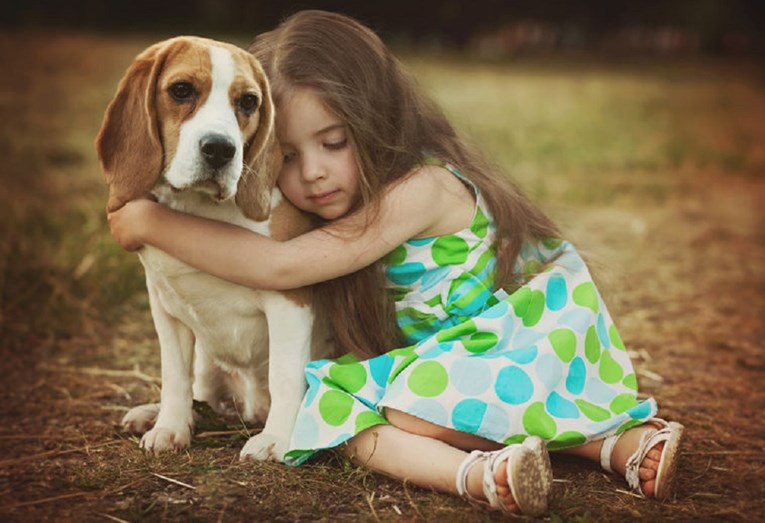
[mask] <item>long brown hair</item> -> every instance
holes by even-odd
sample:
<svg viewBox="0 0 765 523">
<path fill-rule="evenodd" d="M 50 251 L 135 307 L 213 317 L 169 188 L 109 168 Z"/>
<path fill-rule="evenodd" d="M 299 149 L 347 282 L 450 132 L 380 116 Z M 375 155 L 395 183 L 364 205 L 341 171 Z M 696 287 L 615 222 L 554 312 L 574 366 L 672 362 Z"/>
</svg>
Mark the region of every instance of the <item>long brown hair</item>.
<svg viewBox="0 0 765 523">
<path fill-rule="evenodd" d="M 332 12 L 305 10 L 292 15 L 274 30 L 257 36 L 249 50 L 262 62 L 268 76 L 277 108 L 292 87 L 308 87 L 315 90 L 327 106 L 345 122 L 355 149 L 361 180 L 361 205 L 377 208 L 385 187 L 413 172 L 427 154 L 453 164 L 478 187 L 496 222 L 496 284 L 498 288 L 514 288 L 520 275 L 514 274 L 514 264 L 523 243 L 530 238 L 557 237 L 557 229 L 550 219 L 527 199 L 513 182 L 495 166 L 486 161 L 480 151 L 457 133 L 438 106 L 424 94 L 381 40 L 374 32 L 354 19 Z M 326 315 L 334 338 L 341 348 L 363 358 L 388 352 L 402 341 L 395 323 L 392 304 L 387 295 L 382 265 L 378 262 L 362 270 L 322 284 L 316 295 L 318 314 Z"/>
</svg>

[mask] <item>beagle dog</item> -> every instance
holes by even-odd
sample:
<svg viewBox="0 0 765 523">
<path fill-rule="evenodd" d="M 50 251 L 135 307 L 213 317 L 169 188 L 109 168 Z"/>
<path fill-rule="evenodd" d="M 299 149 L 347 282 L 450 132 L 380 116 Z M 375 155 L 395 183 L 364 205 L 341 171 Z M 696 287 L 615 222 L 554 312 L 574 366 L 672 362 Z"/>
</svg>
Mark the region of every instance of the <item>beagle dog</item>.
<svg viewBox="0 0 765 523">
<path fill-rule="evenodd" d="M 109 190 L 108 209 L 117 209 L 132 199 L 151 193 L 163 204 L 181 211 L 232 223 L 284 241 L 311 228 L 310 220 L 283 198 L 275 183 L 282 160 L 274 136 L 274 109 L 264 71 L 258 61 L 247 52 L 232 45 L 198 37 L 177 37 L 155 44 L 138 55 L 123 77 L 106 111 L 95 145 Z M 255 290 L 203 273 L 148 245 L 138 253 L 145 270 L 151 310 L 160 345 L 162 386 L 159 404 L 142 405 L 127 412 L 122 422 L 126 429 L 143 434 L 140 447 L 156 453 L 189 446 L 193 428 L 192 400 L 205 401 L 220 413 L 225 410 L 224 401 L 232 396 L 244 421 L 265 421 L 262 432 L 250 438 L 239 455 L 260 460 L 282 460 L 306 386 L 303 367 L 310 359 L 328 356 L 332 348 L 320 331 L 315 333 L 310 288 L 282 292 Z"/>
</svg>

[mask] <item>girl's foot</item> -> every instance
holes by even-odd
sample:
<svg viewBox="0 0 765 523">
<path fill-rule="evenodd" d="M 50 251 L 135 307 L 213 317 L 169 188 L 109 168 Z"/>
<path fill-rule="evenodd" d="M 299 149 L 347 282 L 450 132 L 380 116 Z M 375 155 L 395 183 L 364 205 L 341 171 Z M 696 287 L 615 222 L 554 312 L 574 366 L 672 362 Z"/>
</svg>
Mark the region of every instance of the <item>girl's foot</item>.
<svg viewBox="0 0 765 523">
<path fill-rule="evenodd" d="M 522 444 L 515 444 L 493 452 L 474 451 L 464 460 L 457 473 L 457 490 L 459 494 L 472 500 L 478 499 L 469 492 L 482 493 L 489 505 L 507 512 L 536 516 L 546 512 L 552 484 L 552 472 L 547 451 L 542 440 L 536 437 L 530 437 Z M 479 463 L 483 463 L 483 467 L 473 467 Z"/>
<path fill-rule="evenodd" d="M 663 500 L 668 498 L 672 493 L 677 463 L 679 445 L 682 437 L 683 426 L 677 423 L 670 423 L 654 417 L 643 425 L 630 429 L 619 435 L 606 438 L 601 449 L 601 464 L 604 469 L 624 475 L 631 488 L 644 496 Z"/>
</svg>

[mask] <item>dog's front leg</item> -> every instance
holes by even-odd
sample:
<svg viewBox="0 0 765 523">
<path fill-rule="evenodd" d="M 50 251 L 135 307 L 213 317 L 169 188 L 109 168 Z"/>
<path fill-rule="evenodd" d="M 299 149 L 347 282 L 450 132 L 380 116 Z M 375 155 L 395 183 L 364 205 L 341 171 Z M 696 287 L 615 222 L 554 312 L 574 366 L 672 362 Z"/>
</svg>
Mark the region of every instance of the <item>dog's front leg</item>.
<svg viewBox="0 0 765 523">
<path fill-rule="evenodd" d="M 250 438 L 240 453 L 240 458 L 282 461 L 290 440 L 298 411 L 307 387 L 304 375 L 304 368 L 310 357 L 313 314 L 310 306 L 299 306 L 279 293 L 274 293 L 265 300 L 264 307 L 268 320 L 269 342 L 269 365 L 268 374 L 271 403 L 269 414 L 262 432 Z"/>
<path fill-rule="evenodd" d="M 162 382 L 160 407 L 154 427 L 145 433 L 141 441 L 141 447 L 158 454 L 164 451 L 184 448 L 190 444 L 193 425 L 193 399 L 192 401 L 194 335 L 190 329 L 167 312 L 155 286 L 147 279 L 151 310 L 159 340 L 161 352 L 161 372 Z"/>
</svg>

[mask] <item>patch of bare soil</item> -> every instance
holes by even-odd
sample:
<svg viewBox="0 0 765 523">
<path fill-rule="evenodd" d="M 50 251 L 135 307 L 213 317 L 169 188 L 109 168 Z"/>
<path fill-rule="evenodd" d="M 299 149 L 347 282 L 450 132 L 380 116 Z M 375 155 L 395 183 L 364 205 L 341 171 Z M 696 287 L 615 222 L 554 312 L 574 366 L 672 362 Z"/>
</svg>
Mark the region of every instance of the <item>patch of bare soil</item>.
<svg viewBox="0 0 765 523">
<path fill-rule="evenodd" d="M 644 519 L 678 521 L 760 521 L 765 515 L 765 325 L 762 318 L 765 307 L 765 180 L 718 172 L 682 177 L 683 187 L 658 203 L 649 198 L 601 207 L 556 207 L 551 210 L 571 238 L 588 253 L 625 342 L 633 354 L 642 393 L 658 399 L 661 416 L 684 423 L 687 431 L 675 500 L 662 504 L 638 499 L 626 492 L 625 482 L 573 457 L 554 455 L 554 499 L 547 519 L 554 521 L 618 521 Z M 140 294 L 127 303 L 115 304 L 113 313 L 80 318 L 76 332 L 64 336 L 27 328 L 46 313 L 44 306 L 21 316 L 4 315 L 0 367 L 0 521 L 332 521 L 385 520 L 494 521 L 503 517 L 459 500 L 359 470 L 331 452 L 297 469 L 269 463 L 239 463 L 238 454 L 249 433 L 259 429 L 208 416 L 199 424 L 193 445 L 186 451 L 156 458 L 139 451 L 137 439 L 121 431 L 118 421 L 131 405 L 158 400 L 159 353 L 145 298 Z M 17 286 L 5 272 L 3 300 L 10 300 L 7 289 L 37 291 L 36 281 L 54 281 L 41 269 L 33 280 Z M 95 169 L 92 152 L 85 151 L 71 161 L 82 169 Z M 10 91 L 0 95 L 0 115 L 10 116 Z M 106 67 L 96 63 L 83 67 L 91 81 Z M 108 46 L 108 42 L 86 38 L 69 46 Z M 85 124 L 90 137 L 100 114 Z M 124 48 L 110 49 L 121 54 L 119 64 L 128 63 Z M 25 166 L 25 158 L 9 158 L 10 165 Z M 118 66 L 113 77 L 99 80 L 114 85 Z M 40 149 L 7 149 L 11 153 Z M 4 39 L 5 50 L 15 39 Z M 30 112 L 36 100 L 27 99 Z M 102 226 L 95 234 L 107 234 Z"/>
</svg>

